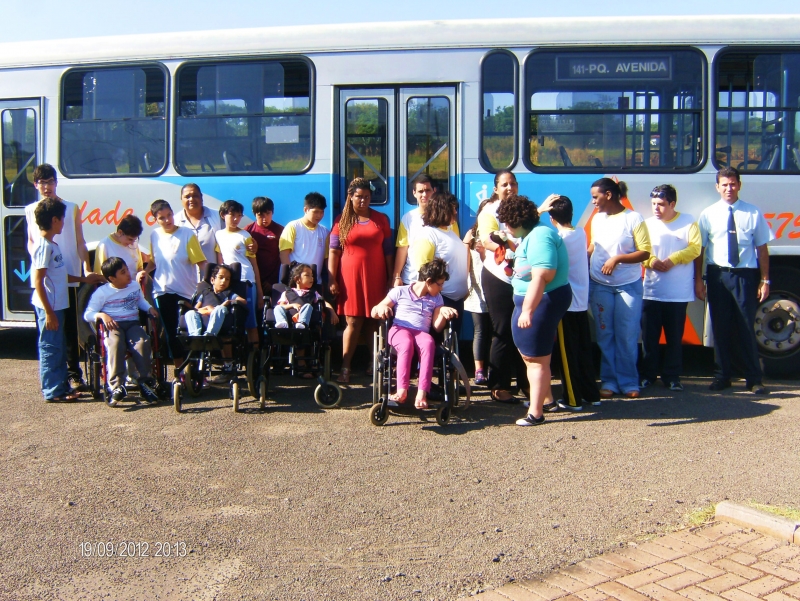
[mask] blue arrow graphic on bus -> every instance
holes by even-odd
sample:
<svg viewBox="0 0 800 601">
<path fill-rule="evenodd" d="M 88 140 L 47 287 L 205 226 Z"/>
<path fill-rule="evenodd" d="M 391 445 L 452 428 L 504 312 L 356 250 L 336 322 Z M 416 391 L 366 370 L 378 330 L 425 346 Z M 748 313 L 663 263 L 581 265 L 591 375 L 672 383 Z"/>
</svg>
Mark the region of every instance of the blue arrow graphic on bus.
<svg viewBox="0 0 800 601">
<path fill-rule="evenodd" d="M 29 268 L 26 272 L 26 262 L 21 260 L 21 271 L 14 268 L 14 272 L 24 283 L 29 278 L 31 270 Z"/>
</svg>

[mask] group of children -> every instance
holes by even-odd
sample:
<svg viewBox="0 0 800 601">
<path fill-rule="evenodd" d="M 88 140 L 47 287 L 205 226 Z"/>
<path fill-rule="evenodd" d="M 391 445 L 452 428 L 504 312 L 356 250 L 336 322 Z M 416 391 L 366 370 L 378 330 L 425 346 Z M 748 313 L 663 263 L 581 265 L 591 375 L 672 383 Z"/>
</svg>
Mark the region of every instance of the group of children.
<svg viewBox="0 0 800 601">
<path fill-rule="evenodd" d="M 235 200 L 224 201 L 218 213 L 225 226 L 214 230 L 216 263 L 210 274 L 210 286 L 190 304 L 209 262 L 193 229 L 177 225 L 171 205 L 165 200 L 155 200 L 149 209 L 156 226 L 151 232 L 149 254 L 140 249 L 138 243 L 144 227 L 136 215 L 123 216 L 116 231 L 98 243 L 92 273 L 87 265 L 71 266 L 55 239 L 64 229 L 71 203 L 51 196 L 46 196 L 32 206 L 30 229 L 39 233 L 28 243 L 33 261 L 33 302 L 39 327 L 40 373 L 45 400 L 54 402 L 74 400 L 81 390 L 69 382 L 66 357 L 67 340 L 65 312 L 71 305 L 67 285 L 72 282 L 98 284 L 82 317 L 88 323 L 102 322 L 107 332 L 109 403 L 114 406 L 127 396 L 126 379 L 135 374 L 144 402 L 157 402 L 150 341 L 139 321 L 140 309 L 158 319 L 166 334 L 171 357 L 177 367 L 183 363 L 185 353 L 177 336 L 181 305 L 188 309 L 185 313 L 186 328 L 191 336 L 219 334 L 234 303 L 247 308 L 246 329 L 249 342 L 257 347 L 259 339 L 257 315 L 263 306 L 264 295 L 277 282 L 280 262 L 293 264 L 289 285 L 281 297 L 275 311 L 278 329 L 292 326 L 299 329 L 310 326 L 313 308 L 324 299 L 312 289 L 315 283 L 311 265 L 323 266 L 329 230 L 320 224 L 326 207 L 325 197 L 315 192 L 306 196 L 303 217 L 283 227 L 272 221 L 275 206 L 269 198 L 257 197 L 252 204 L 256 220 L 245 229 L 239 227 L 245 208 Z M 142 288 L 151 275 L 155 309 L 146 300 Z M 245 285 L 246 292 L 242 297 L 231 290 L 235 274 Z M 226 359 L 220 381 L 234 370 L 232 360 Z M 131 371 L 129 375 L 125 355 L 130 354 Z M 240 270 L 231 269 L 231 264 L 239 264 Z M 73 235 L 65 241 L 71 247 Z M 199 187 L 190 183 L 200 195 Z"/>
</svg>

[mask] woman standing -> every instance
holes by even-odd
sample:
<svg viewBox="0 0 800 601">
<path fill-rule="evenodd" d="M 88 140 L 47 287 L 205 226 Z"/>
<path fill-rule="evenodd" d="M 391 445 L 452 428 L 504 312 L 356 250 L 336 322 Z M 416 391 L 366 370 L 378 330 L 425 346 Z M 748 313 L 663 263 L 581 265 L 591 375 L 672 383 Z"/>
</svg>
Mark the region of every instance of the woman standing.
<svg viewBox="0 0 800 601">
<path fill-rule="evenodd" d="M 591 222 L 590 263 L 590 303 L 596 327 L 596 338 L 601 351 L 601 382 L 600 396 L 605 399 L 622 392 L 628 398 L 640 397 L 637 364 L 643 290 L 641 263 L 650 257 L 651 246 L 645 222 L 641 215 L 625 208 L 620 201 L 622 194 L 619 184 L 606 177 L 593 182 L 591 190 L 592 202 L 598 209 Z"/>
<path fill-rule="evenodd" d="M 568 281 L 569 259 L 566 246 L 554 230 L 539 223 L 539 216 L 535 204 L 526 197 L 514 195 L 503 202 L 498 210 L 498 218 L 504 223 L 514 236 L 521 239 L 516 251 L 514 273 L 512 281 L 514 309 L 511 322 L 513 341 L 525 363 L 530 387 L 530 406 L 528 414 L 515 422 L 521 426 L 537 425 L 544 422 L 543 407 L 545 399 L 553 398 L 550 388 L 550 360 L 558 324 L 571 304 L 572 292 Z"/>
<path fill-rule="evenodd" d="M 491 342 L 491 323 L 481 283 L 481 273 L 485 250 L 477 234 L 477 218 L 490 199 L 485 199 L 479 206 L 476 216 L 476 221 L 472 228 L 468 230 L 463 239 L 464 244 L 469 248 L 470 255 L 469 276 L 469 291 L 468 296 L 464 303 L 464 309 L 471 314 L 473 323 L 473 354 L 475 366 L 474 385 L 485 385 L 488 381 L 486 377 L 485 364 L 488 358 Z"/>
<path fill-rule="evenodd" d="M 461 239 L 450 227 L 456 217 L 457 198 L 448 192 L 441 192 L 433 195 L 423 209 L 423 227 L 409 249 L 409 255 L 415 276 L 421 267 L 435 258 L 441 258 L 446 262 L 449 278 L 444 284 L 441 293 L 445 306 L 453 308 L 459 313 L 453 320 L 453 327 L 459 333 L 463 317 L 464 301 L 468 294 L 469 250 Z"/>
<path fill-rule="evenodd" d="M 489 384 L 492 398 L 496 401 L 506 403 L 516 403 L 520 401 L 510 393 L 512 373 L 517 372 L 517 384 L 522 389 L 527 387 L 524 366 L 514 350 L 511 328 L 511 315 L 514 309 L 511 279 L 511 265 L 504 261 L 498 263 L 494 253 L 502 246 L 498 241 L 498 235 L 505 232 L 497 215 L 502 202 L 518 193 L 518 183 L 513 173 L 505 169 L 496 174 L 494 180 L 494 194 L 478 216 L 478 234 L 482 244 L 486 250 L 481 275 L 481 280 L 491 323 L 492 337 L 489 358 Z M 503 253 L 499 250 L 498 257 Z"/>
<path fill-rule="evenodd" d="M 370 209 L 371 193 L 369 182 L 363 178 L 356 178 L 349 185 L 343 213 L 335 220 L 330 239 L 330 250 L 328 264 L 331 295 L 337 296 L 339 314 L 345 315 L 346 326 L 343 336 L 343 357 L 341 371 L 337 381 L 341 383 L 349 383 L 352 358 L 355 352 L 364 321 L 369 317 L 371 308 L 379 304 L 387 291 L 387 282 L 394 264 L 394 249 L 390 225 L 387 216 Z"/>
<path fill-rule="evenodd" d="M 181 189 L 181 200 L 183 209 L 174 215 L 174 224 L 180 227 L 187 227 L 193 231 L 199 242 L 202 250 L 208 262 L 215 263 L 217 259 L 215 248 L 216 244 L 215 233 L 223 228 L 219 213 L 209 208 L 204 206 L 202 193 L 199 186 L 194 183 L 187 183 Z"/>
</svg>

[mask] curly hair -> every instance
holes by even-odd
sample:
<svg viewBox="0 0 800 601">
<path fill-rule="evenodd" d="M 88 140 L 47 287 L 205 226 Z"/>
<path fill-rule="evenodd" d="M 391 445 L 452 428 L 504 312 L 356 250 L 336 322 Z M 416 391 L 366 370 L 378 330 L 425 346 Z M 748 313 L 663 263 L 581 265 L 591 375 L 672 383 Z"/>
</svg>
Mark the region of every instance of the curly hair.
<svg viewBox="0 0 800 601">
<path fill-rule="evenodd" d="M 370 183 L 367 179 L 358 177 L 352 180 L 348 186 L 346 199 L 339 223 L 339 239 L 342 247 L 346 246 L 347 238 L 352 228 L 359 220 L 352 203 L 352 196 L 358 190 L 365 190 L 371 193 Z"/>
<path fill-rule="evenodd" d="M 520 195 L 512 195 L 500 203 L 497 213 L 497 220 L 511 228 L 517 228 L 521 227 L 527 230 L 532 230 L 539 222 L 540 217 L 536 206 L 528 197 Z"/>
<path fill-rule="evenodd" d="M 442 258 L 435 258 L 420 267 L 418 278 L 419 281 L 432 281 L 437 282 L 442 279 L 449 280 L 449 274 L 447 270 L 447 264 Z"/>
<path fill-rule="evenodd" d="M 453 220 L 454 214 L 453 206 L 458 204 L 458 202 L 454 195 L 448 192 L 437 192 L 428 201 L 423 210 L 423 223 L 425 226 L 438 227 L 448 227 Z"/>
<path fill-rule="evenodd" d="M 289 287 L 296 287 L 297 283 L 302 275 L 306 269 L 311 270 L 313 276 L 313 268 L 308 264 L 303 263 L 291 262 L 290 268 Z"/>
</svg>

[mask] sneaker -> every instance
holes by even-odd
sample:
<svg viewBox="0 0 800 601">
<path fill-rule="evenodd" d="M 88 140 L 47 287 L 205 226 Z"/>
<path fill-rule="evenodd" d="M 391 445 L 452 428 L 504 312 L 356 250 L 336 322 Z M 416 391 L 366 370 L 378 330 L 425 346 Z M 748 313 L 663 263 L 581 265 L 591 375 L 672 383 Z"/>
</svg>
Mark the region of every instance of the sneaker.
<svg viewBox="0 0 800 601">
<path fill-rule="evenodd" d="M 304 323 L 300 322 L 299 322 L 295 324 L 295 329 L 306 329 L 306 325 Z"/>
<path fill-rule="evenodd" d="M 280 322 L 282 323 L 276 323 L 275 326 L 276 329 L 288 329 L 288 323 L 284 322 Z"/>
<path fill-rule="evenodd" d="M 476 370 L 474 380 L 474 385 L 485 385 L 488 383 L 488 379 L 485 374 L 484 370 Z"/>
<path fill-rule="evenodd" d="M 559 408 L 563 410 L 573 411 L 577 412 L 578 411 L 582 411 L 583 407 L 580 403 L 576 406 L 569 405 L 569 403 L 562 400 L 557 401 Z"/>
<path fill-rule="evenodd" d="M 73 375 L 69 377 L 68 381 L 70 388 L 80 392 L 85 392 L 89 390 L 88 386 L 81 376 Z"/>
<path fill-rule="evenodd" d="M 225 383 L 229 382 L 233 379 L 235 372 L 233 365 L 223 365 L 221 372 L 216 376 L 212 377 L 209 381 L 214 384 Z"/>
<path fill-rule="evenodd" d="M 515 421 L 516 425 L 521 426 L 534 426 L 542 424 L 545 420 L 544 415 L 537 419 L 533 417 L 533 416 L 529 414 L 522 418 Z"/>
<path fill-rule="evenodd" d="M 108 403 L 112 407 L 124 399 L 127 395 L 127 391 L 124 385 L 120 385 L 112 391 L 110 399 Z"/>
<path fill-rule="evenodd" d="M 667 384 L 668 389 L 672 391 L 682 391 L 685 389 L 680 381 L 674 380 L 676 381 L 672 381 Z"/>
<path fill-rule="evenodd" d="M 647 378 L 643 378 L 640 382 L 640 389 L 644 389 L 652 385 L 654 381 Z"/>
<path fill-rule="evenodd" d="M 140 395 L 146 404 L 156 404 L 160 400 L 156 391 L 156 382 L 151 378 L 139 380 Z"/>
<path fill-rule="evenodd" d="M 553 401 L 549 403 L 543 404 L 543 411 L 546 412 L 556 412 L 558 411 L 560 407 L 558 402 Z"/>
</svg>

